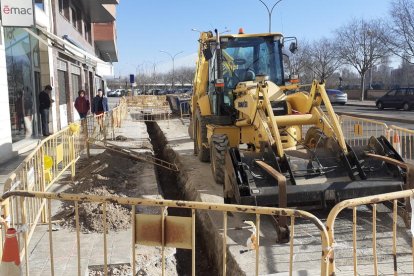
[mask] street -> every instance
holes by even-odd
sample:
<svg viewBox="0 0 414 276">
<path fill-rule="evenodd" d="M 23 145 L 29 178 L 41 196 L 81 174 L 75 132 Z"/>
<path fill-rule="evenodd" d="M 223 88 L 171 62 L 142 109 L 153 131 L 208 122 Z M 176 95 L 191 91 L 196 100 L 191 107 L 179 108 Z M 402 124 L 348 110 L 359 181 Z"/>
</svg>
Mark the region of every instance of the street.
<svg viewBox="0 0 414 276">
<path fill-rule="evenodd" d="M 335 111 L 339 115 L 346 115 L 369 119 L 376 120 L 386 123 L 388 125 L 394 125 L 405 128 L 410 129 L 414 129 L 414 111 L 407 111 L 392 109 L 388 109 L 380 110 L 373 106 L 355 104 L 351 103 L 343 106 L 341 105 L 333 105 Z"/>
</svg>

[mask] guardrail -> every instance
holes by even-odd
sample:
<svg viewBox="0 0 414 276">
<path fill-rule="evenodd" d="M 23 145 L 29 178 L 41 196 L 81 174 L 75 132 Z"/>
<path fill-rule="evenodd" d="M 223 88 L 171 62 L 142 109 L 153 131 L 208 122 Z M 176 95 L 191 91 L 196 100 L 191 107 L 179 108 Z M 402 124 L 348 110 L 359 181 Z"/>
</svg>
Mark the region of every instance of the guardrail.
<svg viewBox="0 0 414 276">
<path fill-rule="evenodd" d="M 108 258 L 107 223 L 106 218 L 111 215 L 107 204 L 119 204 L 131 209 L 131 220 L 130 247 L 129 251 L 132 269 L 132 276 L 137 274 L 137 254 L 140 245 L 161 246 L 162 275 L 165 275 L 165 246 L 192 250 L 191 265 L 192 275 L 195 275 L 197 262 L 195 253 L 196 239 L 196 214 L 203 212 L 220 212 L 223 218 L 222 253 L 222 275 L 227 275 L 227 261 L 228 240 L 232 239 L 232 247 L 236 239 L 229 237 L 228 213 L 251 214 L 256 216 L 248 224 L 252 226 L 250 238 L 251 246 L 245 251 L 253 251 L 254 254 L 246 254 L 245 261 L 255 265 L 255 275 L 259 275 L 261 262 L 260 251 L 272 250 L 260 244 L 261 220 L 262 216 L 285 216 L 290 217 L 291 236 L 289 246 L 289 254 L 281 254 L 284 259 L 277 265 L 280 270 L 280 263 L 287 262 L 286 270 L 292 275 L 294 268 L 294 255 L 307 254 L 307 261 L 311 257 L 309 252 L 294 251 L 295 225 L 295 217 L 310 222 L 309 231 L 312 224 L 320 234 L 320 244 L 322 252 L 322 259 L 319 251 L 314 252 L 314 260 L 321 263 L 320 275 L 327 275 L 329 247 L 328 234 L 322 222 L 315 216 L 305 211 L 283 208 L 275 208 L 199 202 L 120 197 L 109 197 L 79 194 L 52 193 L 42 192 L 12 191 L 4 194 L 0 200 L 4 201 L 11 200 L 17 203 L 16 209 L 20 214 L 16 217 L 23 218 L 27 217 L 29 199 L 47 200 L 47 219 L 49 227 L 48 235 L 49 239 L 50 274 L 54 275 L 55 266 L 53 236 L 60 234 L 52 231 L 51 210 L 53 201 L 72 202 L 75 207 L 74 218 L 76 225 L 76 255 L 78 275 L 82 275 L 85 268 L 81 266 L 81 259 L 85 257 L 81 255 L 84 250 L 80 241 L 81 237 L 79 222 L 79 203 L 90 202 L 101 204 L 102 208 L 102 222 L 103 226 L 102 241 L 104 248 L 102 260 L 103 268 L 106 276 L 108 269 Z M 30 262 L 27 252 L 30 241 L 26 233 L 19 233 L 19 240 L 23 243 L 21 247 L 25 253 L 23 263 L 26 270 L 26 275 L 29 275 Z M 191 217 L 168 216 L 166 208 L 191 209 Z M 138 214 L 135 209 L 139 206 L 152 206 L 160 209 L 159 215 L 154 215 L 154 209 L 149 214 Z M 12 221 L 12 225 L 18 225 L 26 221 Z M 114 248 L 115 252 L 120 253 L 121 251 Z M 70 238 L 65 236 L 66 240 Z"/>
<path fill-rule="evenodd" d="M 39 144 L 23 161 L 5 181 L 4 192 L 10 192 L 16 190 L 24 190 L 28 192 L 42 192 L 47 191 L 69 168 L 71 171 L 71 176 L 75 177 L 75 165 L 85 149 L 89 155 L 89 145 L 87 141 L 88 136 L 97 139 L 106 139 L 106 133 L 110 132 L 114 133 L 114 128 L 118 127 L 123 115 L 126 114 L 126 107 L 125 100 L 121 99 L 119 105 L 112 110 L 99 116 L 88 115 L 86 119 L 76 123 L 73 123 L 54 134 L 42 140 Z M 16 225 L 25 225 L 28 227 L 26 240 L 30 240 L 39 221 L 46 222 L 45 201 L 38 198 L 27 199 L 25 216 L 21 218 L 19 210 L 15 207 L 22 203 L 11 200 L 3 201 L 1 205 L 2 217 Z M 0 236 L 0 243 L 3 244 Z"/>
</svg>

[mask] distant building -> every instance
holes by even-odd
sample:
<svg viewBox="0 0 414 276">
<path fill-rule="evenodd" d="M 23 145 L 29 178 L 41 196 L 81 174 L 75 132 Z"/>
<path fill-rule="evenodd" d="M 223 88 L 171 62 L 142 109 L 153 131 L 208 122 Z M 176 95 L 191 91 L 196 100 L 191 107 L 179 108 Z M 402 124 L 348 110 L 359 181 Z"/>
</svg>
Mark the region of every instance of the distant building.
<svg viewBox="0 0 414 276">
<path fill-rule="evenodd" d="M 118 61 L 116 38 L 116 26 L 115 22 L 118 0 L 35 0 L 36 27 L 31 28 L 11 27 L 1 27 L 0 62 L 0 68 L 6 74 L 0 74 L 0 86 L 3 91 L 8 91 L 8 97 L 2 97 L 0 101 L 0 122 L 2 129 L 0 136 L 0 163 L 13 156 L 13 149 L 20 143 L 32 138 L 25 133 L 21 116 L 21 101 L 19 96 L 23 94 L 23 103 L 27 115 L 29 111 L 33 114 L 32 127 L 32 136 L 37 137 L 41 132 L 40 119 L 38 109 L 38 95 L 48 83 L 53 86 L 52 97 L 55 101 L 50 109 L 50 129 L 55 132 L 79 118 L 73 107 L 73 103 L 77 95 L 78 90 L 84 88 L 91 99 L 98 88 L 105 88 L 105 77 L 113 75 L 112 63 Z"/>
</svg>

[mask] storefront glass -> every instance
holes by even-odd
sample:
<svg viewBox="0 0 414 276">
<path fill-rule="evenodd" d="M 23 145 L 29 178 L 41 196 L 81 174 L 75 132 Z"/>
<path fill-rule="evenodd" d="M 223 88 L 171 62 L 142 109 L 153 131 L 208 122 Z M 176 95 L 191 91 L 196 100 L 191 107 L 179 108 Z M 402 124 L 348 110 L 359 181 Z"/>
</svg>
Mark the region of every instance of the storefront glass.
<svg viewBox="0 0 414 276">
<path fill-rule="evenodd" d="M 37 39 L 33 39 L 23 28 L 4 27 L 4 31 L 6 52 L 6 61 L 8 82 L 9 94 L 9 106 L 11 122 L 12 141 L 15 142 L 26 138 L 30 138 L 33 134 L 34 126 L 33 115 L 36 109 L 36 92 L 34 88 L 33 77 L 33 58 L 37 59 L 35 64 L 39 64 L 38 57 L 39 59 L 38 50 L 39 48 Z"/>
</svg>

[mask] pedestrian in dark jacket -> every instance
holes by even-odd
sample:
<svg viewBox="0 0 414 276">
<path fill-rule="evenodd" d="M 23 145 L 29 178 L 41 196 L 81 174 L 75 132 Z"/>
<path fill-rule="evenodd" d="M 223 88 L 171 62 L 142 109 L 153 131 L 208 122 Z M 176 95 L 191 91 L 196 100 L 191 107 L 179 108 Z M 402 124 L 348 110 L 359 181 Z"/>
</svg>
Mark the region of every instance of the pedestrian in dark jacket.
<svg viewBox="0 0 414 276">
<path fill-rule="evenodd" d="M 85 96 L 85 92 L 84 90 L 80 90 L 78 93 L 78 97 L 76 98 L 75 103 L 74 105 L 79 114 L 80 118 L 82 119 L 86 118 L 87 114 L 88 113 L 90 108 L 90 104 L 89 100 Z"/>
<path fill-rule="evenodd" d="M 42 130 L 43 136 L 48 136 L 50 135 L 49 130 L 49 109 L 51 105 L 54 101 L 50 98 L 50 94 L 52 90 L 52 88 L 50 85 L 46 85 L 44 90 L 39 93 L 39 111 L 41 116 L 41 120 Z"/>
<path fill-rule="evenodd" d="M 92 105 L 92 113 L 94 113 L 96 115 L 100 115 L 104 113 L 109 111 L 108 105 L 108 101 L 106 97 L 105 98 L 102 89 L 98 89 L 98 94 L 94 97 Z"/>
</svg>

